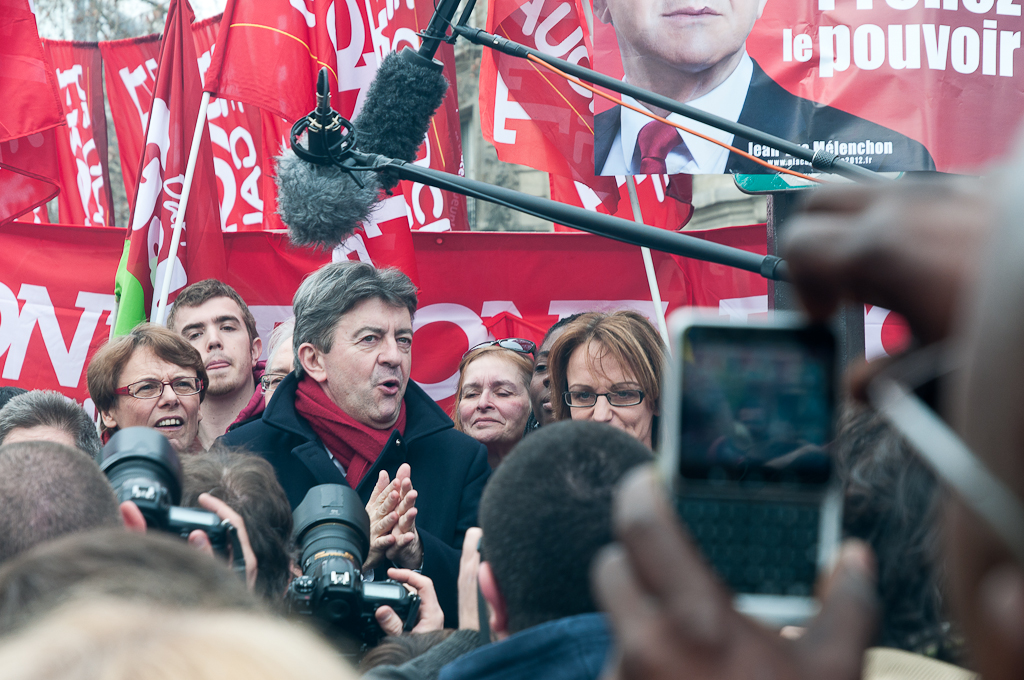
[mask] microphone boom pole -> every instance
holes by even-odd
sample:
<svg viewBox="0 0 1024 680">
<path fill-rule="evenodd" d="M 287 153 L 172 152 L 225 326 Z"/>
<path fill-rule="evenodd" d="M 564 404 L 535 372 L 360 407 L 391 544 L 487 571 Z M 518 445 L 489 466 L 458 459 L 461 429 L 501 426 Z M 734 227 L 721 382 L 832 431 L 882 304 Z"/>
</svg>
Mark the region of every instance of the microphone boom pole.
<svg viewBox="0 0 1024 680">
<path fill-rule="evenodd" d="M 354 149 L 346 152 L 362 169 L 387 170 L 401 179 L 412 181 L 513 208 L 522 212 L 611 239 L 676 255 L 724 265 L 759 274 L 764 278 L 783 281 L 789 281 L 788 264 L 776 256 L 763 256 L 740 249 L 704 240 L 684 233 L 665 230 L 614 217 L 482 182 L 374 154 L 367 154 Z"/>
</svg>

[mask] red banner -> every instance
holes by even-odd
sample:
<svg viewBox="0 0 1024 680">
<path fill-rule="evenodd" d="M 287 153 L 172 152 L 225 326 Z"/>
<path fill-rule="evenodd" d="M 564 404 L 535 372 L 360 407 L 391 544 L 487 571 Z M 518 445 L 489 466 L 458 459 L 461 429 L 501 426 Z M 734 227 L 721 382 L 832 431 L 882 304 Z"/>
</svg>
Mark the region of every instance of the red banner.
<svg viewBox="0 0 1024 680">
<path fill-rule="evenodd" d="M 453 395 L 458 362 L 467 348 L 488 338 L 523 334 L 537 340 L 556 319 L 585 310 L 635 309 L 652 319 L 653 312 L 639 248 L 584 234 L 489 233 L 469 232 L 436 233 L 416 232 L 413 237 L 421 273 L 419 310 L 415 318 L 415 346 L 412 376 L 447 408 Z M 123 229 L 9 225 L 0 234 L 0 384 L 59 390 L 80 401 L 86 401 L 85 370 L 88 358 L 109 337 L 113 278 L 124 237 Z M 253 310 L 260 334 L 266 339 L 275 324 L 291 315 L 291 299 L 303 277 L 329 259 L 328 255 L 292 248 L 283 234 L 263 232 L 225 234 L 227 283 L 235 287 Z M 738 318 L 767 311 L 767 282 L 753 274 L 654 253 L 654 264 L 667 309 L 699 303 Z M 764 225 L 707 231 L 717 241 L 765 252 Z M 887 338 L 884 325 L 878 335 Z"/>
<path fill-rule="evenodd" d="M 109 226 L 113 224 L 112 197 L 109 178 L 106 121 L 103 93 L 101 54 L 96 43 L 42 40 L 43 45 L 55 73 L 64 108 L 66 128 L 57 132 L 61 188 L 58 201 L 59 219 L 61 223 L 88 226 Z"/>
<path fill-rule="evenodd" d="M 57 195 L 59 178 L 55 133 L 54 128 L 65 123 L 53 70 L 46 61 L 36 27 L 35 18 L 27 0 L 0 0 L 0 87 L 0 175 L 0 225 L 33 210 Z"/>
<path fill-rule="evenodd" d="M 118 144 L 123 180 L 127 197 L 136 196 L 137 172 L 145 144 L 145 135 L 153 98 L 160 47 L 160 35 L 155 34 L 141 37 L 99 43 L 105 74 L 107 95 Z"/>
</svg>

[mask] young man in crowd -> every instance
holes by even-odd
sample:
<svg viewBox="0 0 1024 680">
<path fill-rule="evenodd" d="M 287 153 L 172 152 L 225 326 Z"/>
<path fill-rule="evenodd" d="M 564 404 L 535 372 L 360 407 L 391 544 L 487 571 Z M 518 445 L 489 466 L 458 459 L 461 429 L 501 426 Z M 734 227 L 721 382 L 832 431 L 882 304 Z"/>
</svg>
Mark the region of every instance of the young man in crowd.
<svg viewBox="0 0 1024 680">
<path fill-rule="evenodd" d="M 264 408 L 262 396 L 256 388 L 263 373 L 263 367 L 259 359 L 262 352 L 262 342 L 257 333 L 255 320 L 244 301 L 233 288 L 215 279 L 207 279 L 188 286 L 179 294 L 169 314 L 167 327 L 187 340 L 201 354 L 210 381 L 201 409 L 202 418 L 199 428 L 199 439 L 204 449 L 209 449 L 215 439 L 224 434 L 234 422 L 258 415 Z"/>
<path fill-rule="evenodd" d="M 464 531 L 476 524 L 478 501 L 489 472 L 485 446 L 454 429 L 452 421 L 420 387 L 409 379 L 412 359 L 412 318 L 418 304 L 414 283 L 397 269 L 380 269 L 359 261 L 327 264 L 304 281 L 294 297 L 294 370 L 280 384 L 260 419 L 228 432 L 223 442 L 259 453 L 271 463 L 294 509 L 314 485 L 347 484 L 360 493 L 371 521 L 370 549 L 364 568 L 392 565 L 421 571 L 432 579 L 447 620 L 454 626 L 457 609 L 456 583 Z"/>
</svg>

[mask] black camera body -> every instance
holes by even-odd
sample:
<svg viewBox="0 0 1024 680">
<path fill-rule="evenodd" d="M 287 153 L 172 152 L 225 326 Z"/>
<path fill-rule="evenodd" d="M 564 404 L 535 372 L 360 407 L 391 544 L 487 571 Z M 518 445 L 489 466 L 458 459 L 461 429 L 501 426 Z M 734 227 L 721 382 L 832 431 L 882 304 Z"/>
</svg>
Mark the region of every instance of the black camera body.
<svg viewBox="0 0 1024 680">
<path fill-rule="evenodd" d="M 366 511 L 357 493 L 349 487 L 335 484 L 314 486 L 293 512 L 295 539 L 301 550 L 300 566 L 303 574 L 292 581 L 286 596 L 290 612 L 316 617 L 351 634 L 368 644 L 375 644 L 383 635 L 373 613 L 382 605 L 390 606 L 405 623 L 405 629 L 410 630 L 416 623 L 420 601 L 418 596 L 404 585 L 393 580 L 369 581 L 363 580 L 362 565 L 369 548 L 370 523 Z"/>
<path fill-rule="evenodd" d="M 244 562 L 235 527 L 212 512 L 193 508 L 180 507 L 182 471 L 178 456 L 165 437 L 155 430 L 144 427 L 131 427 L 117 431 L 102 449 L 100 466 L 117 493 L 119 502 L 132 501 L 140 509 L 148 527 L 187 538 L 191 532 L 198 529 L 206 533 L 215 552 L 225 557 L 229 557 L 229 547 L 235 545 L 235 569 L 244 572 Z"/>
</svg>

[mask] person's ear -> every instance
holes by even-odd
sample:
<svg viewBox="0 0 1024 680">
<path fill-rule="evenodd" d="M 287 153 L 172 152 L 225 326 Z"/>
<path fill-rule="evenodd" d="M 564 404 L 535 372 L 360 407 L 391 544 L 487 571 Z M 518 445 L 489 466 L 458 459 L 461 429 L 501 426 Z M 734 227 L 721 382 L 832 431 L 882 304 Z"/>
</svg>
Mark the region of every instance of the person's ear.
<svg viewBox="0 0 1024 680">
<path fill-rule="evenodd" d="M 111 411 L 101 411 L 100 413 L 103 424 L 107 429 L 111 430 L 115 430 L 119 427 L 113 414 Z"/>
<path fill-rule="evenodd" d="M 605 0 L 593 0 L 593 7 L 594 17 L 603 23 L 610 25 L 613 25 L 612 17 Z"/>
<path fill-rule="evenodd" d="M 1005 562 L 992 568 L 979 582 L 977 593 L 981 615 L 985 622 L 985 628 L 989 630 L 1002 655 L 1006 657 L 1004 667 L 1011 668 L 1024 668 L 1024 570 L 1017 563 Z"/>
<path fill-rule="evenodd" d="M 261 338 L 258 337 L 253 340 L 251 348 L 251 359 L 254 366 L 258 361 L 262 353 L 263 346 Z"/>
<path fill-rule="evenodd" d="M 478 574 L 478 583 L 480 592 L 488 603 L 490 612 L 489 625 L 492 632 L 499 640 L 508 636 L 508 617 L 507 606 L 503 595 L 500 591 L 489 562 L 484 561 L 480 563 Z"/>
<path fill-rule="evenodd" d="M 141 511 L 135 503 L 131 501 L 126 501 L 119 504 L 122 519 L 126 529 L 131 532 L 136 533 L 146 533 L 147 526 L 146 521 Z"/>
<path fill-rule="evenodd" d="M 303 343 L 298 350 L 298 359 L 304 370 L 312 379 L 319 383 L 325 382 L 327 378 L 325 355 L 310 343 Z"/>
</svg>

